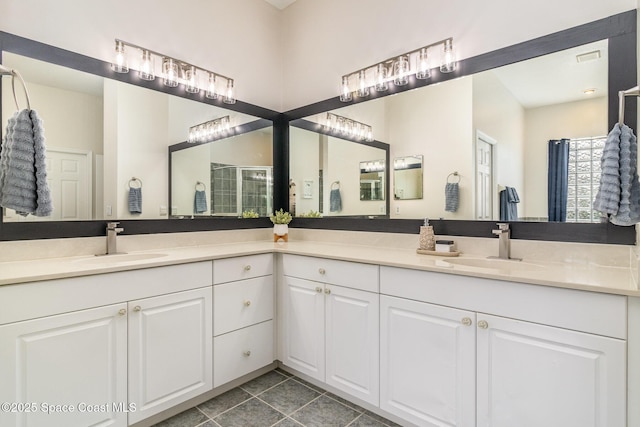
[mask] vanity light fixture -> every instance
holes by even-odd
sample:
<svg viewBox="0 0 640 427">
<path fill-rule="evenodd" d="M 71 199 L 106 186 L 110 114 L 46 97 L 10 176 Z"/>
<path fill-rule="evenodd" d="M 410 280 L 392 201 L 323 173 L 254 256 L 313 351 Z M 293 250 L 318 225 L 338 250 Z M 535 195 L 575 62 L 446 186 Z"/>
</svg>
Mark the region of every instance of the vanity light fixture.
<svg viewBox="0 0 640 427">
<path fill-rule="evenodd" d="M 225 76 L 151 50 L 121 40 L 115 39 L 115 56 L 114 61 L 111 65 L 111 69 L 118 73 L 128 73 L 130 68 L 138 71 L 140 79 L 152 81 L 157 75 L 162 77 L 164 85 L 171 87 L 176 87 L 182 84 L 187 92 L 196 94 L 203 90 L 208 99 L 218 99 L 223 93 L 222 102 L 233 105 L 236 101 L 234 86 L 234 80 Z M 140 51 L 139 56 L 129 58 L 127 50 Z M 160 70 L 156 70 L 156 62 L 160 63 Z M 224 85 L 218 89 L 217 84 Z M 130 58 L 132 63 L 128 64 Z"/>
<path fill-rule="evenodd" d="M 374 140 L 371 126 L 345 117 L 328 112 L 326 118 L 325 127 L 327 131 L 340 136 L 347 137 L 351 139 L 370 142 Z"/>
<path fill-rule="evenodd" d="M 231 129 L 230 116 L 225 116 L 220 118 L 215 119 L 190 127 L 189 130 L 188 143 L 202 143 L 209 142 L 228 135 Z"/>
<path fill-rule="evenodd" d="M 441 46 L 442 50 L 440 68 L 440 72 L 447 73 L 455 71 L 457 67 L 457 62 L 452 37 L 445 39 L 380 62 L 342 76 L 340 91 L 340 102 L 351 102 L 354 96 L 362 98 L 370 95 L 372 89 L 379 93 L 388 90 L 390 81 L 397 86 L 403 86 L 408 84 L 412 74 L 418 79 L 426 79 L 430 77 L 431 73 L 429 49 Z"/>
</svg>

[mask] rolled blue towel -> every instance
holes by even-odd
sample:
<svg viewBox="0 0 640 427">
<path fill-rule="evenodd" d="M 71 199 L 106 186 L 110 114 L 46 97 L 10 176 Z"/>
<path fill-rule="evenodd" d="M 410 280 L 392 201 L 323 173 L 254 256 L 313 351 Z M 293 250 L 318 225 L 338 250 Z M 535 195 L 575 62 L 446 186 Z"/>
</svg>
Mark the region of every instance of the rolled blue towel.
<svg viewBox="0 0 640 427">
<path fill-rule="evenodd" d="M 340 190 L 339 188 L 337 189 L 332 189 L 330 192 L 330 212 L 338 212 L 342 210 L 342 203 Z"/>
<path fill-rule="evenodd" d="M 446 183 L 445 190 L 445 211 L 450 212 L 457 212 L 459 205 L 459 184 L 456 182 L 452 183 Z"/>
<path fill-rule="evenodd" d="M 132 214 L 138 214 L 142 213 L 141 206 L 142 208 L 142 195 L 141 188 L 136 188 L 130 187 L 129 192 L 128 198 L 128 202 L 129 212 Z"/>
<path fill-rule="evenodd" d="M 205 191 L 200 190 L 196 190 L 195 192 L 194 203 L 194 213 L 198 214 L 207 212 L 207 207 L 206 196 Z"/>
</svg>

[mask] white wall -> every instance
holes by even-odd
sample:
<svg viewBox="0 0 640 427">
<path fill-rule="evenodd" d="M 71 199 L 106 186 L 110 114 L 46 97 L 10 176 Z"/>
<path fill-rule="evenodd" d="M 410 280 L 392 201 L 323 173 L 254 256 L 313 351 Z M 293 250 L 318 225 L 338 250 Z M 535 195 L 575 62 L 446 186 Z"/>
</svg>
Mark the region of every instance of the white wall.
<svg viewBox="0 0 640 427">
<path fill-rule="evenodd" d="M 209 144 L 196 145 L 188 149 L 178 151 L 172 153 L 172 164 L 171 187 L 172 191 L 171 210 L 171 215 L 185 215 L 189 216 L 194 214 L 194 201 L 197 182 L 203 182 L 206 188 L 205 193 L 208 211 L 204 214 L 209 214 L 211 207 L 210 160 L 209 162 L 210 148 Z M 198 190 L 202 190 L 202 186 L 198 186 Z"/>
<path fill-rule="evenodd" d="M 299 0 L 284 10 L 283 34 L 284 46 L 284 93 L 283 106 L 285 110 L 337 96 L 342 75 L 421 46 L 452 36 L 457 47 L 459 58 L 466 58 L 633 9 L 638 6 L 637 0 L 543 0 L 532 2 L 505 0 L 494 0 L 490 2 L 459 0 L 446 1 L 426 0 Z"/>
<path fill-rule="evenodd" d="M 217 163 L 242 166 L 273 166 L 272 130 L 269 128 L 235 136 L 209 144 L 210 148 L 210 162 Z"/>
<path fill-rule="evenodd" d="M 525 110 L 525 149 L 524 154 L 526 161 L 524 165 L 525 179 L 525 190 L 528 201 L 524 216 L 546 218 L 548 213 L 547 208 L 547 142 L 552 139 L 590 137 L 607 135 L 608 131 L 607 114 L 608 109 L 606 96 L 587 100 Z"/>
<path fill-rule="evenodd" d="M 296 185 L 296 204 L 295 211 L 296 215 L 307 213 L 312 210 L 319 211 L 319 179 L 321 134 L 298 128 L 290 127 L 290 177 Z M 303 198 L 304 180 L 312 181 L 311 198 Z M 329 191 L 329 183 L 324 182 L 324 193 Z"/>
<path fill-rule="evenodd" d="M 74 0 L 1 0 L 0 5 L 0 28 L 4 31 L 106 61 L 112 61 L 115 37 L 195 64 L 235 79 L 237 96 L 241 100 L 276 110 L 280 109 L 282 73 L 281 25 L 282 17 L 278 10 L 262 0 L 120 0 L 98 1 Z"/>
</svg>

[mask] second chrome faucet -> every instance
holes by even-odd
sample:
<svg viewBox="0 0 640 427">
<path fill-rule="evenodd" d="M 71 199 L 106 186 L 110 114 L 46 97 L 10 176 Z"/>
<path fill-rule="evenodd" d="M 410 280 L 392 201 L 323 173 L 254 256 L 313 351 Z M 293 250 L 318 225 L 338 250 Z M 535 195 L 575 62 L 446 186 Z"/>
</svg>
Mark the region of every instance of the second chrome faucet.
<svg viewBox="0 0 640 427">
<path fill-rule="evenodd" d="M 117 234 L 125 230 L 124 228 L 116 227 L 120 224 L 117 222 L 108 222 L 106 230 L 107 240 L 107 246 L 106 255 L 117 254 Z"/>
<path fill-rule="evenodd" d="M 502 259 L 513 260 L 520 261 L 520 258 L 512 258 L 510 251 L 510 228 L 508 223 L 497 223 L 498 229 L 492 230 L 492 233 L 499 236 L 499 253 L 497 258 Z"/>
</svg>

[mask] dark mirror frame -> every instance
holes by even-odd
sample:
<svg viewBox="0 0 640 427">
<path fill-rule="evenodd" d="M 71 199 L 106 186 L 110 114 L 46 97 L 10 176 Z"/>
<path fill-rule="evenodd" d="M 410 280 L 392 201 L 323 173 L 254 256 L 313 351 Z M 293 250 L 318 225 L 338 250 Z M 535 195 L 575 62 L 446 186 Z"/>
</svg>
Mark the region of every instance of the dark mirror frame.
<svg viewBox="0 0 640 427">
<path fill-rule="evenodd" d="M 618 91 L 637 86 L 636 21 L 636 9 L 620 14 L 497 50 L 459 61 L 457 70 L 448 74 L 433 72 L 431 78 L 426 80 L 411 79 L 408 85 L 399 87 L 390 87 L 388 91 L 380 95 L 374 91 L 366 98 L 354 98 L 353 102 L 343 103 L 336 97 L 285 112 L 285 120 L 294 122 L 302 118 L 362 102 L 469 75 L 563 50 L 604 39 L 609 40 L 608 86 L 608 128 L 611 129 L 618 120 Z M 511 222 L 512 238 L 517 239 L 633 245 L 636 239 L 635 227 L 620 227 L 609 223 L 595 224 L 547 222 Z M 387 232 L 417 234 L 423 220 L 417 219 L 377 219 L 368 221 L 349 218 L 326 217 L 319 221 L 315 219 L 296 218 L 289 226 L 304 228 Z M 491 231 L 495 226 L 496 221 L 431 220 L 435 233 L 441 235 L 481 237 L 492 237 Z M 637 102 L 628 100 L 626 104 L 625 123 L 635 130 L 637 121 Z"/>
<path fill-rule="evenodd" d="M 461 61 L 456 72 L 444 75 L 437 72 L 429 81 L 413 81 L 401 90 L 395 88 L 389 91 L 389 95 L 403 91 L 487 70 L 603 39 L 609 39 L 609 128 L 617 121 L 617 92 L 637 85 L 636 40 L 636 9 Z M 158 79 L 152 82 L 143 81 L 133 74 L 117 74 L 110 69 L 110 63 L 44 44 L 4 32 L 0 32 L 0 51 L 5 51 L 67 67 L 181 97 L 206 103 L 273 121 L 274 209 L 288 209 L 289 153 L 289 123 L 294 120 L 346 106 L 336 97 L 282 113 L 240 101 L 232 106 L 200 96 L 191 96 L 176 88 L 165 88 Z M 520 239 L 635 245 L 635 227 L 620 227 L 608 224 L 549 223 L 513 222 L 512 227 L 512 238 Z M 142 234 L 260 228 L 271 227 L 268 218 L 248 219 L 214 219 L 205 217 L 188 220 L 181 219 L 129 220 L 121 222 L 126 234 Z M 105 234 L 106 220 L 14 223 L 2 223 L 0 217 L 0 241 L 101 236 Z M 310 219 L 296 218 L 291 227 L 362 231 L 392 232 L 417 234 L 421 220 L 337 218 Z M 436 234 L 482 237 L 490 237 L 494 222 L 484 221 L 432 220 Z M 636 129 L 637 102 L 627 102 L 626 123 Z M 375 96 L 357 102 L 372 100 Z"/>
</svg>

